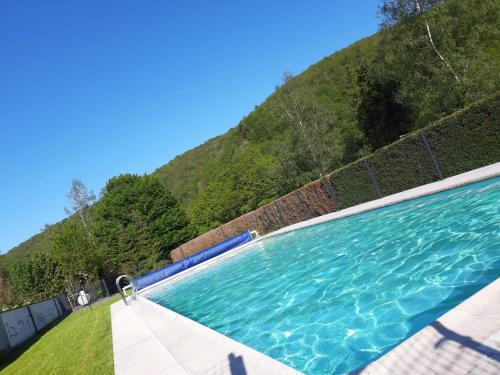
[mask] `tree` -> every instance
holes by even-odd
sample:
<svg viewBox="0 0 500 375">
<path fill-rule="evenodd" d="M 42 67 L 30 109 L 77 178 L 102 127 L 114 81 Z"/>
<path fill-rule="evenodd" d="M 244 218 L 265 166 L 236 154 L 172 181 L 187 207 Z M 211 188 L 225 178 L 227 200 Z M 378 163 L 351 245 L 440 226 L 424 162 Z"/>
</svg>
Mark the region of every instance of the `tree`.
<svg viewBox="0 0 500 375">
<path fill-rule="evenodd" d="M 76 214 L 79 218 L 87 235 L 95 248 L 97 246 L 91 228 L 93 222 L 91 214 L 91 207 L 96 202 L 96 198 L 93 192 L 88 190 L 84 183 L 78 179 L 73 179 L 71 189 L 67 196 L 70 201 L 71 201 L 72 205 L 71 209 L 65 208 L 65 211 L 69 217 Z"/>
<path fill-rule="evenodd" d="M 366 143 L 374 150 L 375 150 L 398 139 L 400 135 L 404 134 L 411 130 L 413 126 L 413 119 L 411 111 L 406 99 L 402 95 L 400 91 L 400 83 L 398 79 L 392 72 L 385 70 L 383 65 L 374 60 L 370 65 L 363 63 L 359 66 L 357 73 L 356 82 L 358 90 L 357 99 L 357 117 L 359 125 L 364 134 Z"/>
<path fill-rule="evenodd" d="M 331 138 L 335 127 L 335 116 L 327 106 L 319 100 L 311 86 L 298 81 L 289 73 L 285 73 L 282 84 L 277 93 L 277 101 L 283 116 L 283 120 L 287 123 L 291 138 L 291 143 L 282 145 L 282 161 L 280 171 L 284 180 L 292 180 L 294 185 L 299 186 L 308 180 L 320 177 L 332 195 L 330 184 L 324 176 L 331 170 L 340 152 L 332 146 Z"/>
<path fill-rule="evenodd" d="M 103 194 L 99 202 L 95 205 L 97 225 L 97 236 L 104 248 L 105 267 L 113 270 L 120 269 L 122 263 L 130 262 L 138 254 L 147 248 L 151 249 L 147 262 L 154 263 L 154 259 L 161 258 L 166 259 L 172 249 L 192 238 L 195 234 L 192 226 L 187 216 L 169 190 L 165 188 L 156 176 L 148 175 L 141 176 L 126 174 L 110 179 L 103 190 Z M 137 268 L 144 269 L 141 265 Z M 132 252 L 138 252 L 134 256 Z"/>
<path fill-rule="evenodd" d="M 4 308 L 9 307 L 12 303 L 12 299 L 10 282 L 9 281 L 7 271 L 4 265 L 2 263 L 0 266 L 0 311 Z"/>
<path fill-rule="evenodd" d="M 406 99 L 413 112 L 415 127 L 423 126 L 487 95 L 496 91 L 500 82 L 497 72 L 500 68 L 500 60 L 485 52 L 497 50 L 495 41 L 499 38 L 498 24 L 500 15 L 500 2 L 493 0 L 478 1 L 474 0 L 384 0 L 380 8 L 381 22 L 381 42 L 378 57 L 382 57 L 385 70 L 389 70 L 400 81 L 400 92 Z"/>
<path fill-rule="evenodd" d="M 409 21 L 422 14 L 423 23 L 425 27 L 421 31 L 432 49 L 442 63 L 443 63 L 453 76 L 456 81 L 460 82 L 462 79 L 457 71 L 443 55 L 438 48 L 437 48 L 433 38 L 429 21 L 423 13 L 432 7 L 444 1 L 445 0 L 384 0 L 380 10 L 384 18 L 382 25 L 384 27 L 393 26 L 399 23 L 404 22 L 410 25 Z M 418 23 L 413 25 L 418 27 Z"/>
<path fill-rule="evenodd" d="M 215 181 L 205 185 L 196 200 L 192 203 L 191 208 L 193 220 L 200 234 L 217 227 L 243 214 L 251 211 L 271 201 L 277 197 L 276 188 L 276 182 L 274 178 L 274 161 L 272 157 L 263 155 L 259 148 L 251 145 L 246 145 L 233 159 L 229 171 L 216 175 Z"/>
<path fill-rule="evenodd" d="M 158 239 L 153 238 L 141 214 L 136 210 L 131 213 L 132 221 L 125 227 L 119 226 L 117 236 L 121 253 L 121 268 L 123 272 L 133 275 L 139 275 L 143 273 L 148 272 L 156 268 L 160 259 L 161 251 L 161 245 Z"/>
<path fill-rule="evenodd" d="M 217 181 L 207 184 L 200 193 L 198 197 L 192 204 L 192 212 L 193 222 L 198 229 L 198 233 L 201 234 L 217 227 L 229 221 L 237 216 L 239 211 L 237 192 L 233 189 L 231 177 L 229 176 L 225 178 L 221 178 Z"/>
<path fill-rule="evenodd" d="M 276 183 L 274 177 L 275 159 L 268 155 L 264 155 L 257 146 L 248 146 L 242 154 L 231 166 L 232 181 L 233 191 L 236 192 L 235 203 L 237 206 L 237 216 L 251 211 L 277 198 Z"/>
<path fill-rule="evenodd" d="M 90 280 L 98 279 L 101 263 L 101 255 L 85 229 L 81 224 L 77 217 L 72 216 L 64 220 L 61 224 L 54 228 L 51 237 L 52 250 L 51 254 L 60 266 L 65 279 L 66 284 L 71 290 L 82 282 L 81 275 L 83 274 L 88 275 Z"/>
<path fill-rule="evenodd" d="M 9 279 L 12 290 L 14 301 L 18 304 L 34 303 L 57 295 L 64 291 L 64 279 L 62 270 L 59 264 L 51 254 L 44 252 L 32 254 L 31 256 L 21 256 L 14 261 L 9 267 Z"/>
</svg>

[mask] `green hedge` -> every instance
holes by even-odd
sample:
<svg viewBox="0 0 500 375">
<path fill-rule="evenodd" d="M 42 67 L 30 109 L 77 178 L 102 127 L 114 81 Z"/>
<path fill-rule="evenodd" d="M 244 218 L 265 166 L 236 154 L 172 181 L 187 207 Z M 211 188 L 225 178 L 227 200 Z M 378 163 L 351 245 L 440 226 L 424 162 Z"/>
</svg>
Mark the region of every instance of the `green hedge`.
<svg viewBox="0 0 500 375">
<path fill-rule="evenodd" d="M 377 151 L 368 157 L 368 161 L 380 187 L 383 196 L 392 194 L 435 181 L 439 179 L 431 158 L 426 149 L 420 134 L 412 134 L 394 143 Z"/>
<path fill-rule="evenodd" d="M 349 207 L 378 198 L 376 191 L 372 183 L 369 175 L 364 165 L 363 160 L 359 160 L 335 171 L 330 176 L 333 188 L 336 194 L 337 202 L 341 209 Z"/>
<path fill-rule="evenodd" d="M 423 132 L 437 159 L 444 178 L 500 161 L 500 92 L 493 96 L 483 100 L 408 135 L 398 141 L 378 150 L 366 158 L 383 195 L 388 195 L 433 182 L 439 179 L 436 169 L 422 139 Z M 341 209 L 378 198 L 375 189 L 362 159 L 333 172 L 330 176 Z"/>
<path fill-rule="evenodd" d="M 500 161 L 500 92 L 493 96 L 444 118 L 425 129 L 430 143 L 437 155 L 444 177 L 448 177 Z"/>
</svg>

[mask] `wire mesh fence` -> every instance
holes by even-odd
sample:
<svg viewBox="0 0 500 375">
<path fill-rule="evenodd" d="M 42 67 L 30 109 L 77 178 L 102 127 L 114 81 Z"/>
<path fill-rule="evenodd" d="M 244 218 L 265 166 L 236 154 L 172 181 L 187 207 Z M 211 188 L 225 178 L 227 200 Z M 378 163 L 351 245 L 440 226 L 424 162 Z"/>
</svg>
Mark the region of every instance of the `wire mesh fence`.
<svg viewBox="0 0 500 375">
<path fill-rule="evenodd" d="M 99 280 L 92 282 L 87 282 L 84 284 L 77 287 L 72 288 L 70 293 L 68 295 L 68 299 L 74 310 L 78 309 L 82 307 L 89 306 L 99 300 L 110 296 L 108 285 L 104 280 Z"/>
</svg>

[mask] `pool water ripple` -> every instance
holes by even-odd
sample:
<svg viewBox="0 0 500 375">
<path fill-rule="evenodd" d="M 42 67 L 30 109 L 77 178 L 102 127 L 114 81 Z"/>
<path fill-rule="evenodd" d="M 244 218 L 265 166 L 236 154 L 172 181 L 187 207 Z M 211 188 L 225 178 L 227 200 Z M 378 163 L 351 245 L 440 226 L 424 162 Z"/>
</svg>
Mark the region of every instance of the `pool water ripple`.
<svg viewBox="0 0 500 375">
<path fill-rule="evenodd" d="M 250 250 L 167 286 L 154 288 L 147 297 L 154 301 L 308 374 L 346 373 L 371 362 L 500 276 L 500 177 L 490 180 L 276 236 L 255 243 Z"/>
</svg>

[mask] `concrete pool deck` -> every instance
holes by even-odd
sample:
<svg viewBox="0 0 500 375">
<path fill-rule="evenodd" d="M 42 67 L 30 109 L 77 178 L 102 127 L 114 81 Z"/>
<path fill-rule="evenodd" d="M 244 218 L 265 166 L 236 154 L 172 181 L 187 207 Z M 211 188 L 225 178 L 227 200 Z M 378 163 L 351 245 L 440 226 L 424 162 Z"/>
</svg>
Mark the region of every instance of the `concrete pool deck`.
<svg viewBox="0 0 500 375">
<path fill-rule="evenodd" d="M 457 306 L 374 362 L 354 374 L 372 375 L 407 374 L 418 375 L 441 374 L 479 374 L 496 375 L 500 374 L 500 278 Z"/>
<path fill-rule="evenodd" d="M 121 300 L 111 306 L 115 374 L 293 374 L 300 373 L 273 359 L 200 324 L 139 296 L 137 300 L 126 306 Z M 459 305 L 376 361 L 355 373 L 370 374 L 500 374 L 500 279 L 497 280 Z M 487 179 L 500 176 L 500 162 L 479 169 L 389 196 L 283 228 L 261 238 L 277 235 L 293 230 L 333 220 Z M 221 255 L 152 286 L 175 282 L 186 276 L 237 255 L 249 249 L 256 240 Z"/>
<path fill-rule="evenodd" d="M 127 306 L 121 301 L 114 303 L 111 307 L 115 375 L 144 374 L 150 375 L 157 374 L 182 375 L 191 374 L 222 375 L 268 374 L 285 375 L 301 374 L 299 372 L 263 354 L 202 325 L 142 297 L 138 296 L 137 300 Z"/>
<path fill-rule="evenodd" d="M 115 374 L 119 375 L 138 374 L 167 374 L 178 375 L 195 374 L 220 375 L 271 374 L 284 375 L 301 373 L 271 358 L 202 325 L 139 296 L 137 300 L 127 306 L 121 300 L 111 306 Z M 352 373 L 368 375 L 413 374 L 417 375 L 440 374 L 476 374 L 495 375 L 500 374 L 500 279 L 498 279 L 423 329 L 371 364 Z"/>
</svg>

